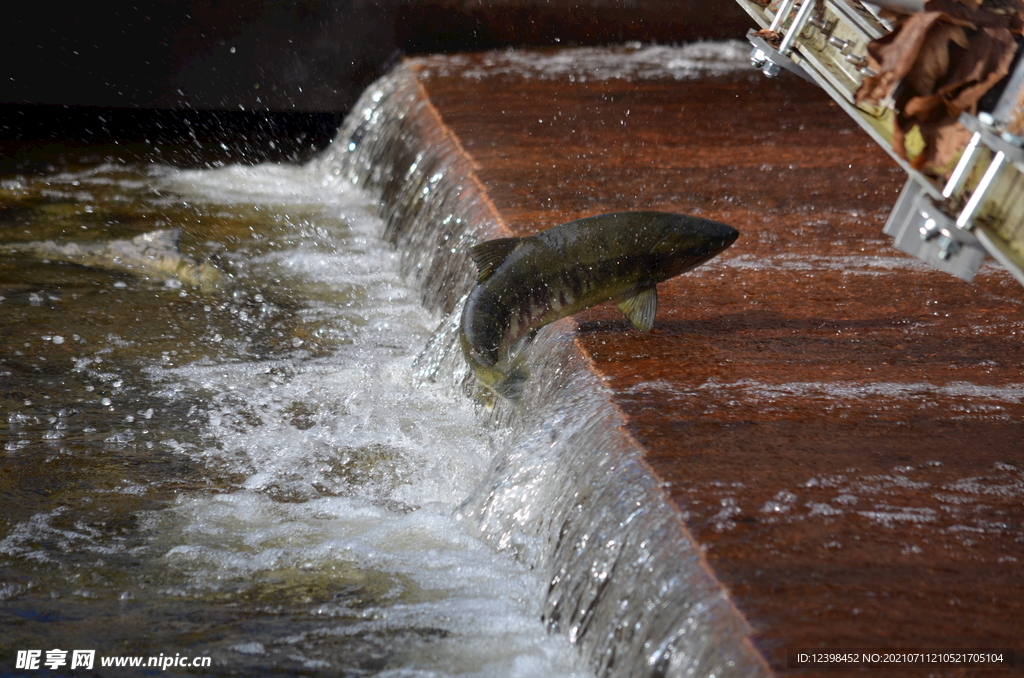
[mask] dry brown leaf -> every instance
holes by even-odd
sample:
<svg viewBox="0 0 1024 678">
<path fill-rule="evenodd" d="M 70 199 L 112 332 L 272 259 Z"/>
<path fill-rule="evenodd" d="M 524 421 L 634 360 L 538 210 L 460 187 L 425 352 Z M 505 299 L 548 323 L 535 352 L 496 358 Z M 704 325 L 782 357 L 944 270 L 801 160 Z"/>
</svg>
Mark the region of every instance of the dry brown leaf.
<svg viewBox="0 0 1024 678">
<path fill-rule="evenodd" d="M 781 35 L 777 32 L 766 28 L 755 32 L 754 35 L 760 37 L 772 46 L 777 48 L 781 43 Z"/>
<path fill-rule="evenodd" d="M 950 50 L 954 44 L 966 49 L 970 44 L 963 27 L 941 21 L 934 23 L 926 35 L 916 59 L 904 78 L 905 88 L 910 88 L 906 96 L 931 93 L 936 90 L 936 84 L 950 71 Z"/>
<path fill-rule="evenodd" d="M 1019 33 L 1020 19 L 1024 12 L 1024 3 L 1019 0 L 985 0 L 981 2 L 975 2 L 960 0 L 931 0 L 925 4 L 928 11 L 941 11 L 957 19 L 969 22 L 978 27 L 1003 27 Z"/>
<path fill-rule="evenodd" d="M 867 101 L 876 104 L 891 94 L 894 87 L 908 75 L 921 61 L 922 49 L 928 44 L 925 61 L 935 59 L 936 51 L 948 44 L 948 31 L 940 27 L 940 37 L 929 40 L 929 36 L 940 22 L 955 28 L 961 23 L 942 12 L 922 12 L 905 18 L 892 32 L 868 44 L 868 65 L 877 75 L 865 77 L 856 95 L 857 102 Z M 946 35 L 946 41 L 942 42 L 941 37 Z"/>
<path fill-rule="evenodd" d="M 986 27 L 979 31 L 972 37 L 965 53 L 957 56 L 946 81 L 937 90 L 946 100 L 951 113 L 972 109 L 986 92 L 1008 74 L 1017 48 L 1012 34 L 1008 29 L 1000 27 L 996 28 Z"/>
<path fill-rule="evenodd" d="M 906 160 L 905 136 L 916 125 L 925 141 L 925 149 L 912 163 L 917 169 L 940 175 L 964 146 L 969 134 L 956 120 L 962 111 L 974 111 L 978 101 L 1008 73 L 1017 49 L 1014 34 L 1023 24 L 1024 4 L 1017 0 L 929 0 L 926 11 L 911 15 L 897 25 L 893 32 L 868 45 L 869 66 L 877 75 L 865 77 L 856 95 L 857 102 L 877 103 L 894 94 L 893 106 L 897 114 L 893 138 L 893 151 Z"/>
<path fill-rule="evenodd" d="M 955 120 L 947 119 L 937 122 L 929 122 L 918 124 L 919 130 L 925 143 L 924 151 L 914 159 L 912 166 L 920 171 L 938 175 L 944 174 L 950 169 L 953 162 L 962 149 L 965 148 L 973 134 Z"/>
</svg>

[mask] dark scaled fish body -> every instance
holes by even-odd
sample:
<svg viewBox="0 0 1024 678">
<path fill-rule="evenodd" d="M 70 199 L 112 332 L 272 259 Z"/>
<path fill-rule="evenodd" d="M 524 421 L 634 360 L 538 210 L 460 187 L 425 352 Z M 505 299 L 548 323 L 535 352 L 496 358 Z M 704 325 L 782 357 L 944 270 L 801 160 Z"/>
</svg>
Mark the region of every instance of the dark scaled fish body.
<svg viewBox="0 0 1024 678">
<path fill-rule="evenodd" d="M 98 269 L 131 274 L 141 278 L 182 285 L 208 293 L 221 291 L 228 283 L 230 277 L 210 261 L 199 262 L 181 253 L 179 246 L 181 229 L 162 229 L 141 234 L 130 239 L 91 241 L 55 240 L 4 244 L 0 244 L 0 254 L 15 254 L 53 262 L 68 263 Z"/>
<path fill-rule="evenodd" d="M 563 224 L 528 237 L 491 240 L 471 248 L 471 255 L 479 270 L 478 283 L 468 296 L 461 319 L 460 340 L 467 362 L 481 383 L 506 398 L 517 401 L 528 373 L 517 357 L 519 350 L 540 327 L 604 301 L 614 300 L 632 325 L 645 333 L 652 329 L 657 305 L 656 284 L 689 270 L 710 259 L 733 243 L 739 232 L 727 225 L 691 216 L 651 211 L 604 214 Z"/>
</svg>

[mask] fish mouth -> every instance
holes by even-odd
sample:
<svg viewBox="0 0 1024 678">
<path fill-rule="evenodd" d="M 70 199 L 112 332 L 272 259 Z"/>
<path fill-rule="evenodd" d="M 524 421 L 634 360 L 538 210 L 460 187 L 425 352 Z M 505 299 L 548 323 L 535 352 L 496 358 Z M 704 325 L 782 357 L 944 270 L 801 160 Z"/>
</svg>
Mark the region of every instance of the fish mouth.
<svg viewBox="0 0 1024 678">
<path fill-rule="evenodd" d="M 729 234 L 712 240 L 709 243 L 714 253 L 717 253 L 731 246 L 737 239 L 739 235 L 739 232 L 729 227 L 731 231 Z"/>
<path fill-rule="evenodd" d="M 736 229 L 729 225 L 717 221 L 704 220 L 700 225 L 699 229 L 706 238 L 727 244 L 731 244 L 738 237 L 739 233 Z"/>
<path fill-rule="evenodd" d="M 714 255 L 729 247 L 737 240 L 739 233 L 736 229 L 729 225 L 708 220 L 702 220 L 697 230 L 703 241 L 693 249 L 693 254 L 698 256 L 705 255 Z"/>
<path fill-rule="evenodd" d="M 694 257 L 699 257 L 705 260 L 728 248 L 736 241 L 740 232 L 727 224 L 689 216 L 687 227 L 692 237 L 686 243 L 672 244 L 676 237 L 675 233 L 666 233 L 652 249 L 655 251 L 665 246 L 679 254 Z"/>
</svg>

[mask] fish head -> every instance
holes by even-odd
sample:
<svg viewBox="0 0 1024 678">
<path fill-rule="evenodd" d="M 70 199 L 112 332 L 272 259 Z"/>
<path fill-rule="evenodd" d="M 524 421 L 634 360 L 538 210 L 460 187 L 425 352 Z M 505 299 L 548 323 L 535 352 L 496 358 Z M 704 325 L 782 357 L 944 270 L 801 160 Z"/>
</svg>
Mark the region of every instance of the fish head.
<svg viewBox="0 0 1024 678">
<path fill-rule="evenodd" d="M 496 363 L 475 348 L 467 338 L 464 332 L 459 331 L 459 340 L 466 360 L 479 384 L 488 390 L 514 403 L 520 402 L 524 384 L 529 377 L 529 373 L 522 354 L 510 357 L 506 357 Z"/>
<path fill-rule="evenodd" d="M 730 246 L 737 239 L 739 232 L 731 226 L 718 222 L 688 215 L 663 213 L 657 218 L 656 239 L 649 251 L 652 256 L 658 263 L 658 269 L 665 279 L 681 274 L 709 260 Z"/>
<path fill-rule="evenodd" d="M 466 336 L 465 332 L 460 330 L 459 339 L 465 359 L 480 383 L 489 388 L 493 389 L 495 384 L 500 382 L 506 375 L 494 362 L 473 346 Z"/>
</svg>

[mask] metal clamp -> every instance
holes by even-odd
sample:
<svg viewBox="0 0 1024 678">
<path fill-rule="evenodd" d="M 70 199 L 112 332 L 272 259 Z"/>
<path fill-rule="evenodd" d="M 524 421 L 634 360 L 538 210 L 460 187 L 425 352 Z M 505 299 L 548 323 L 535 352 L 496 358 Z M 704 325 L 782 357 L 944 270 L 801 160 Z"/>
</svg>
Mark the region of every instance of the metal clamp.
<svg viewBox="0 0 1024 678">
<path fill-rule="evenodd" d="M 958 228 L 953 219 L 946 215 L 914 178 L 910 176 L 894 208 L 884 229 L 885 233 L 895 238 L 894 245 L 903 251 L 967 281 L 972 281 L 986 254 L 985 250 L 972 233 Z"/>
<path fill-rule="evenodd" d="M 751 62 L 754 67 L 760 69 L 768 77 L 775 77 L 784 69 L 789 71 L 813 84 L 818 85 L 804 69 L 787 56 L 774 49 L 761 37 L 757 35 L 755 31 L 751 30 L 747 33 L 747 37 L 753 46 L 751 53 Z"/>
</svg>

